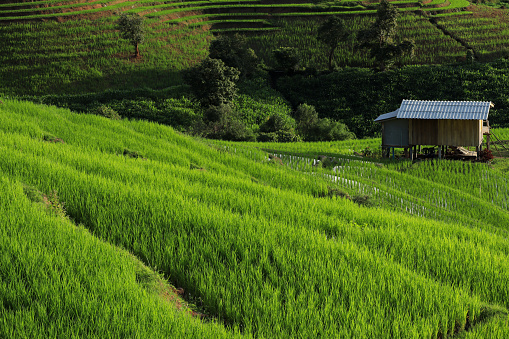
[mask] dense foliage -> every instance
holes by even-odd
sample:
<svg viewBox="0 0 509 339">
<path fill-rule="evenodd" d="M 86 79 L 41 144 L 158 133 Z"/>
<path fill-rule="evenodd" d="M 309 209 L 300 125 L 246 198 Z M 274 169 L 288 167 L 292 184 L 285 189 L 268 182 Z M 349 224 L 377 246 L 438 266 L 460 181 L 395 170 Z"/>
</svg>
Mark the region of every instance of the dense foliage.
<svg viewBox="0 0 509 339">
<path fill-rule="evenodd" d="M 479 63 L 442 66 L 410 66 L 390 71 L 377 73 L 367 69 L 349 68 L 332 73 L 313 76 L 299 75 L 279 78 L 276 88 L 295 106 L 305 103 L 315 106 L 320 116 L 341 121 L 359 137 L 372 137 L 379 133 L 380 125 L 372 121 L 379 115 L 393 111 L 399 107 L 403 99 L 430 100 L 455 100 L 492 101 L 495 106 L 489 114 L 490 126 L 509 126 L 509 84 L 507 71 L 509 61 L 501 60 L 493 63 Z"/>
</svg>

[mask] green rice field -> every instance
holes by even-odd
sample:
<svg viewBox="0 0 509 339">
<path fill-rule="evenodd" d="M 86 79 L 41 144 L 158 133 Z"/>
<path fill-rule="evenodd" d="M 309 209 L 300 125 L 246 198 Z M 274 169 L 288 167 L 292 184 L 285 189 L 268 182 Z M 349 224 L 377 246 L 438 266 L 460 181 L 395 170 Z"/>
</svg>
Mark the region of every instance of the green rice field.
<svg viewBox="0 0 509 339">
<path fill-rule="evenodd" d="M 508 336 L 509 260 L 507 185 L 509 174 L 501 165 L 450 161 L 408 162 L 355 157 L 352 151 L 377 146 L 377 139 L 331 143 L 243 144 L 196 139 L 174 132 L 171 128 L 144 121 L 113 121 L 97 116 L 72 113 L 67 110 L 4 98 L 0 108 L 0 247 L 0 337 L 262 337 L 451 338 L 504 338 Z M 317 155 L 326 153 L 335 166 L 317 165 Z M 175 288 L 183 288 L 181 302 L 171 296 Z"/>
<path fill-rule="evenodd" d="M 327 69 L 327 57 L 322 45 L 316 40 L 316 31 L 320 23 L 330 15 L 340 15 L 354 33 L 369 26 L 374 20 L 377 2 L 358 2 L 346 1 L 337 3 L 265 2 L 246 0 L 230 2 L 225 0 L 176 2 L 166 1 L 65 1 L 46 0 L 31 2 L 4 2 L 0 4 L 0 41 L 3 47 L 0 51 L 0 92 L 6 95 L 97 92 L 109 89 L 127 90 L 134 87 L 141 88 L 161 89 L 182 84 L 181 71 L 193 66 L 207 56 L 207 49 L 215 34 L 245 33 L 251 46 L 267 66 L 275 66 L 272 50 L 284 46 L 300 48 L 303 67 L 319 70 Z M 473 8 L 464 0 L 426 2 L 398 1 L 391 2 L 400 10 L 399 35 L 400 39 L 411 39 L 417 44 L 413 59 L 406 57 L 396 61 L 398 65 L 444 64 L 464 61 L 468 49 L 472 49 L 479 60 L 493 60 L 507 55 L 508 45 L 505 36 L 507 21 L 504 14 L 493 22 L 492 13 Z M 146 40 L 140 47 L 142 58 L 132 59 L 132 46 L 120 39 L 114 23 L 122 12 L 138 13 L 146 18 L 147 30 Z M 334 58 L 338 67 L 373 67 L 374 61 L 366 51 L 358 48 L 356 41 L 345 41 L 338 47 Z"/>
</svg>

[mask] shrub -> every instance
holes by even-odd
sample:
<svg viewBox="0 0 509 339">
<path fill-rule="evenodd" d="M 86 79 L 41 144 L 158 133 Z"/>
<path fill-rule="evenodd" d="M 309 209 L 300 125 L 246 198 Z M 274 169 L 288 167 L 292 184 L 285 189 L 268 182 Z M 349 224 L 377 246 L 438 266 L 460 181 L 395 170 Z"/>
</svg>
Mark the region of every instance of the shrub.
<svg viewBox="0 0 509 339">
<path fill-rule="evenodd" d="M 327 187 L 327 192 L 323 192 L 318 195 L 321 197 L 327 197 L 331 198 L 335 196 L 336 197 L 350 199 L 350 195 L 347 193 L 337 188 L 332 187 L 328 186 L 330 187 Z"/>
<path fill-rule="evenodd" d="M 258 139 L 260 141 L 286 142 L 290 142 L 301 141 L 295 130 L 295 121 L 291 116 L 286 115 L 272 114 L 260 127 L 260 131 Z"/>
<path fill-rule="evenodd" d="M 490 150 L 485 149 L 481 151 L 480 154 L 479 158 L 481 162 L 490 162 L 494 157 L 491 151 L 492 150 Z"/>
<path fill-rule="evenodd" d="M 62 139 L 54 136 L 50 134 L 44 134 L 43 136 L 43 140 L 48 142 L 57 143 L 65 143 Z"/>
<path fill-rule="evenodd" d="M 210 122 L 216 122 L 229 120 L 234 118 L 234 112 L 231 106 L 227 104 L 221 104 L 217 105 L 212 105 L 207 108 L 204 112 L 204 120 Z"/>
<path fill-rule="evenodd" d="M 351 200 L 356 203 L 360 205 L 363 205 L 369 207 L 374 205 L 374 204 L 369 195 L 354 195 Z"/>
<path fill-rule="evenodd" d="M 283 164 L 282 160 L 278 157 L 274 155 L 270 154 L 269 155 L 269 161 L 272 163 L 279 165 L 283 165 Z"/>
<path fill-rule="evenodd" d="M 327 118 L 323 118 L 325 119 L 320 119 L 310 128 L 309 141 L 339 141 L 343 140 L 352 139 L 356 136 L 351 132 L 349 130 L 347 126 L 337 121 L 331 120 Z"/>
<path fill-rule="evenodd" d="M 355 135 L 351 132 L 345 124 L 326 118 L 320 119 L 314 106 L 305 104 L 300 104 L 297 108 L 294 114 L 298 122 L 297 129 L 305 141 L 338 141 L 355 138 Z"/>
<path fill-rule="evenodd" d="M 291 73 L 299 69 L 301 61 L 301 56 L 297 48 L 291 47 L 281 47 L 272 51 L 273 55 L 276 60 L 279 70 L 284 71 Z"/>
<path fill-rule="evenodd" d="M 105 117 L 112 120 L 119 120 L 122 118 L 121 117 L 115 110 L 108 106 L 104 105 L 101 105 L 91 111 L 93 112 L 91 113 L 101 116 Z"/>
<path fill-rule="evenodd" d="M 125 156 L 132 158 L 145 158 L 139 152 L 130 150 L 126 148 L 127 149 L 124 149 L 122 154 Z"/>
<path fill-rule="evenodd" d="M 259 142 L 276 142 L 278 141 L 278 137 L 277 133 L 273 132 L 266 133 L 264 132 L 260 132 L 258 135 L 256 140 Z"/>
<path fill-rule="evenodd" d="M 249 129 L 241 122 L 237 120 L 231 118 L 229 119 L 223 119 L 216 122 L 212 122 L 207 125 L 206 130 L 201 134 L 206 138 L 227 140 L 234 141 L 255 141 L 256 137 L 253 131 Z"/>
</svg>

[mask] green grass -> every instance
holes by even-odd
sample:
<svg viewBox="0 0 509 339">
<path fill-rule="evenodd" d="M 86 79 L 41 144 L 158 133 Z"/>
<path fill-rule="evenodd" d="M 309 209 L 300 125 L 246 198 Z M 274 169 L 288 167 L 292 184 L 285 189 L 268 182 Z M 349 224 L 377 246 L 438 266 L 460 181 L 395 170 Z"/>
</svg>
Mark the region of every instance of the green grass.
<svg viewBox="0 0 509 339">
<path fill-rule="evenodd" d="M 263 60 L 266 65 L 273 66 L 272 50 L 282 46 L 299 46 L 305 67 L 319 70 L 328 69 L 326 53 L 315 38 L 318 25 L 329 15 L 340 14 L 354 32 L 364 29 L 374 20 L 375 2 L 362 9 L 355 6 L 304 3 L 264 4 L 253 1 L 230 2 L 226 1 L 191 1 L 187 2 L 131 1 L 112 5 L 108 1 L 102 0 L 94 3 L 109 6 L 84 10 L 80 7 L 89 3 L 62 4 L 54 1 L 12 4 L 19 9 L 9 10 L 0 5 L 0 20 L 15 22 L 0 26 L 0 38 L 3 48 L 0 52 L 0 77 L 4 80 L 0 85 L 0 92 L 7 95 L 94 92 L 113 88 L 125 90 L 135 87 L 161 89 L 183 83 L 180 71 L 199 63 L 207 54 L 207 49 L 214 34 L 245 33 L 249 38 L 251 46 Z M 475 50 L 482 61 L 507 56 L 507 41 L 504 20 L 492 20 L 494 27 L 492 35 L 472 34 L 471 29 L 479 26 L 469 11 L 459 11 L 469 3 L 462 1 L 450 1 L 446 7 L 433 7 L 441 4 L 433 2 L 421 7 L 401 7 L 399 36 L 403 39 L 411 38 L 416 42 L 415 58 L 401 58 L 397 63 L 403 65 L 453 63 L 463 59 L 467 49 L 455 39 L 462 39 Z M 118 11 L 128 11 L 143 14 L 147 19 L 148 29 L 146 42 L 140 46 L 142 58 L 136 61 L 131 58 L 133 46 L 119 39 L 114 23 Z M 345 42 L 335 51 L 335 60 L 338 67 L 372 67 L 374 62 L 367 52 L 356 47 L 355 43 Z M 454 36 L 446 35 L 430 23 L 427 17 L 411 13 L 414 9 L 429 12 Z M 467 18 L 474 23 L 463 29 L 463 18 Z M 395 2 L 396 6 L 409 4 L 410 1 Z M 48 8 L 36 6 L 48 4 Z"/>
<path fill-rule="evenodd" d="M 53 213 L 41 202 L 33 202 L 33 196 L 27 195 L 21 182 L 10 180 L 3 174 L 0 178 L 0 274 L 0 336 L 4 338 L 21 338 L 80 337 L 95 338 L 114 337 L 144 337 L 149 333 L 154 337 L 217 336 L 230 338 L 234 333 L 227 333 L 223 327 L 212 322 L 205 324 L 190 315 L 189 308 L 181 301 L 177 304 L 178 297 L 157 273 L 149 269 L 127 251 L 100 240 L 83 227 Z"/>
<path fill-rule="evenodd" d="M 269 162 L 260 145 L 210 142 L 181 135 L 169 128 L 142 121 L 112 121 L 96 116 L 80 115 L 61 109 L 4 99 L 0 107 L 0 162 L 2 225 L 0 238 L 4 263 L 2 275 L 16 280 L 0 293 L 0 320 L 4 333 L 37 336 L 79 336 L 109 333 L 113 336 L 187 336 L 214 338 L 239 332 L 250 337 L 373 337 L 382 338 L 419 337 L 442 337 L 468 329 L 468 335 L 476 335 L 477 326 L 491 333 L 507 333 L 507 311 L 509 291 L 509 250 L 506 224 L 490 222 L 509 214 L 470 190 L 458 191 L 453 184 L 432 182 L 424 174 L 437 171 L 424 166 L 414 167 L 396 162 L 379 165 L 348 160 L 341 175 L 351 183 L 330 180 L 330 171 L 301 163 L 292 168 Z M 147 292 L 141 294 L 150 300 L 146 306 L 137 291 L 150 291 L 136 278 L 139 267 L 127 253 L 111 245 L 125 249 L 162 273 L 174 286 L 181 287 L 202 312 L 217 319 L 220 324 L 202 322 L 174 309 L 159 317 L 157 299 Z M 339 157 L 357 147 L 376 145 L 376 140 L 358 142 L 304 144 L 264 145 L 273 148 L 287 147 L 302 154 L 315 150 Z M 50 196 L 56 190 L 69 218 L 84 226 L 75 226 L 66 218 L 47 212 L 44 203 L 29 202 L 23 184 Z M 381 192 L 373 197 L 376 207 L 363 207 L 346 198 L 324 196 L 332 188 L 348 191 L 353 196 L 369 184 Z M 470 171 L 458 171 L 465 164 L 449 164 L 441 172 L 454 171 L 456 176 L 475 189 L 476 182 L 465 179 L 485 175 L 485 167 L 472 165 Z M 436 213 L 424 216 L 396 207 L 399 199 Z M 463 197 L 466 203 L 447 210 L 443 198 Z M 110 285 L 123 290 L 124 299 L 111 299 L 120 292 L 107 292 Z M 74 246 L 63 240 L 66 233 L 78 237 Z M 47 301 L 57 292 L 67 302 Z M 124 155 L 126 149 L 144 156 L 137 159 Z M 16 264 L 3 253 L 24 259 Z M 498 180 L 508 180 L 507 173 L 498 171 Z M 115 306 L 125 299 L 132 307 Z M 436 201 L 426 199 L 439 189 Z M 473 203 L 478 214 L 467 213 Z M 147 332 L 146 323 L 157 329 Z M 20 330 L 20 319 L 28 325 Z M 64 142 L 49 142 L 58 138 Z"/>
</svg>

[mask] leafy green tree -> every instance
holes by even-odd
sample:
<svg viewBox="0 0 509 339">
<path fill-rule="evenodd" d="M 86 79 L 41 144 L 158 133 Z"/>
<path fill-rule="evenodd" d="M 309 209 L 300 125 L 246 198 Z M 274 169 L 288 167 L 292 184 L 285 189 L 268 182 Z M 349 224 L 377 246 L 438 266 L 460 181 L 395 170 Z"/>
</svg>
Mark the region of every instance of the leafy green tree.
<svg viewBox="0 0 509 339">
<path fill-rule="evenodd" d="M 398 57 L 405 55 L 413 57 L 413 53 L 415 48 L 415 43 L 409 40 L 397 41 L 396 37 L 397 27 L 398 10 L 386 0 L 382 0 L 377 10 L 377 19 L 371 28 L 359 34 L 362 41 L 361 47 L 365 47 L 370 49 L 370 56 L 375 58 L 376 64 L 379 70 L 383 71 L 392 66 Z"/>
<path fill-rule="evenodd" d="M 117 29 L 119 29 L 123 39 L 129 40 L 135 49 L 135 58 L 140 56 L 138 45 L 144 41 L 145 35 L 145 25 L 143 17 L 135 13 L 122 13 L 117 21 Z"/>
<path fill-rule="evenodd" d="M 245 36 L 238 34 L 233 35 L 223 35 L 212 41 L 212 42 L 209 48 L 209 57 L 213 59 L 220 59 L 228 66 L 237 68 L 243 76 L 249 76 L 256 70 L 259 64 L 258 58 L 253 50 L 248 47 Z"/>
<path fill-rule="evenodd" d="M 297 121 L 297 131 L 301 134 L 306 141 L 313 126 L 317 123 L 319 119 L 318 114 L 314 106 L 303 103 L 298 106 L 294 114 Z"/>
<path fill-rule="evenodd" d="M 398 10 L 391 4 L 386 0 L 382 0 L 379 5 L 377 11 L 377 18 L 372 28 L 375 38 L 381 47 L 384 44 L 389 44 L 393 42 L 396 32 L 397 26 Z"/>
<path fill-rule="evenodd" d="M 290 73 L 299 69 L 301 61 L 301 57 L 299 52 L 297 48 L 291 47 L 280 47 L 280 48 L 273 50 L 273 55 L 276 60 L 279 69 Z"/>
<path fill-rule="evenodd" d="M 331 16 L 318 28 L 317 35 L 317 39 L 329 47 L 328 56 L 328 65 L 330 70 L 333 71 L 333 59 L 334 53 L 338 46 L 340 42 L 348 38 L 350 35 L 343 20 L 337 16 Z"/>
<path fill-rule="evenodd" d="M 190 86 L 192 91 L 203 106 L 220 106 L 224 104 L 228 104 L 235 98 L 237 91 L 237 83 L 240 73 L 236 68 L 232 67 L 226 66 L 222 60 L 216 59 L 206 58 L 197 66 L 191 69 L 184 74 L 184 79 Z"/>
</svg>

